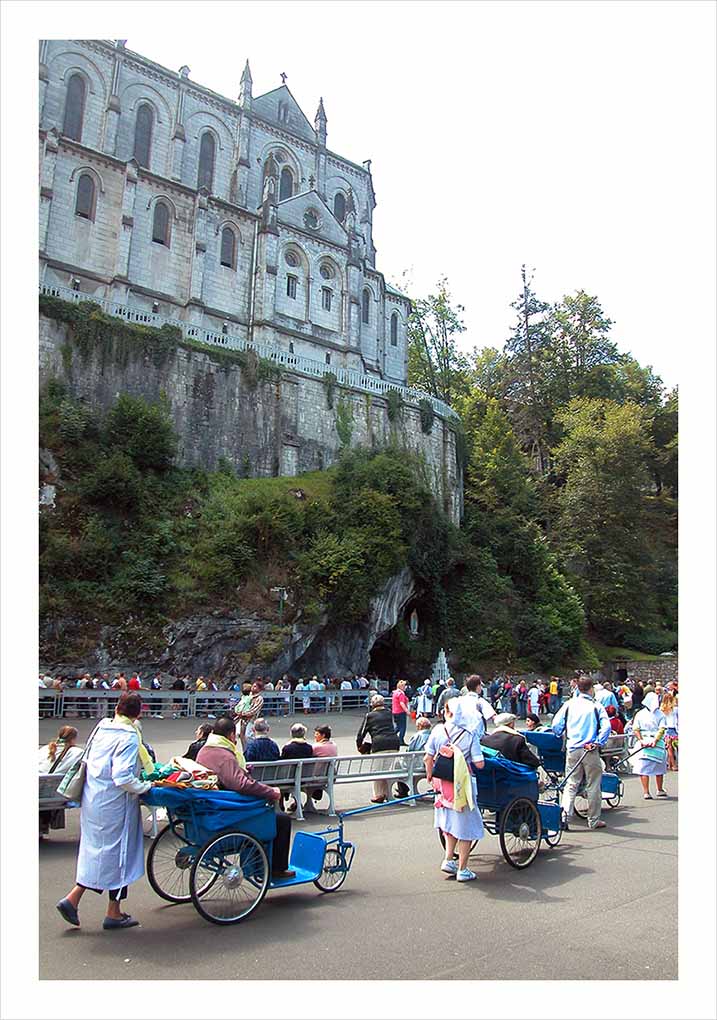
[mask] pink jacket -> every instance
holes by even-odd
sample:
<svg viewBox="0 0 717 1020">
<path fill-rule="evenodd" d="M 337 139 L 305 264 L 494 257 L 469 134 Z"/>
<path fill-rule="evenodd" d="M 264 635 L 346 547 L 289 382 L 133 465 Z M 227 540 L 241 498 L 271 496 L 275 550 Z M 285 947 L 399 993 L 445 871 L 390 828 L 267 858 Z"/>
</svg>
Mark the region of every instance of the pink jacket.
<svg viewBox="0 0 717 1020">
<path fill-rule="evenodd" d="M 271 800 L 277 799 L 274 789 L 251 778 L 247 772 L 239 767 L 236 757 L 229 749 L 221 747 L 209 747 L 205 746 L 200 749 L 196 761 L 217 775 L 222 789 L 234 791 L 246 795 Z"/>
</svg>

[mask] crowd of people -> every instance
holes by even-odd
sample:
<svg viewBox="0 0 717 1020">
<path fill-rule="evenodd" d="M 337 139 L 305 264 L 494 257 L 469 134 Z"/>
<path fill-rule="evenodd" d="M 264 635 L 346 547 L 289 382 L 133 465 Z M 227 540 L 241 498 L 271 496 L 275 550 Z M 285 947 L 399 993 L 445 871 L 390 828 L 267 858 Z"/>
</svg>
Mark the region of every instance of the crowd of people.
<svg viewBox="0 0 717 1020">
<path fill-rule="evenodd" d="M 477 774 L 484 765 L 485 748 L 535 770 L 541 764 L 525 742 L 524 730 L 547 729 L 565 738 L 566 782 L 562 800 L 564 824 L 569 825 L 579 787 L 588 801 L 588 830 L 602 828 L 600 779 L 602 774 L 600 750 L 612 734 L 631 730 L 638 751 L 633 769 L 639 775 L 644 797 L 651 800 L 650 777 L 655 776 L 657 798 L 665 798 L 664 777 L 669 768 L 677 769 L 678 725 L 678 682 L 652 685 L 630 680 L 616 686 L 580 674 L 561 689 L 559 682 L 514 683 L 510 677 L 495 677 L 487 685 L 479 675 L 471 675 L 460 689 L 452 678 L 435 685 L 427 681 L 414 691 L 406 681 L 399 681 L 389 699 L 369 688 L 370 706 L 356 734 L 356 748 L 361 754 L 423 749 L 426 775 L 434 791 L 434 826 L 442 832 L 445 849 L 440 871 L 462 883 L 477 878 L 467 863 L 471 849 L 484 832 L 477 794 Z M 131 686 L 132 676 L 120 693 L 113 718 L 99 721 L 85 750 L 77 746 L 77 729 L 66 725 L 40 753 L 40 772 L 66 770 L 84 754 L 86 777 L 81 804 L 81 833 L 75 884 L 56 907 L 69 924 L 79 925 L 79 904 L 86 890 L 109 893 L 104 929 L 131 927 L 138 922 L 120 908 L 130 885 L 144 873 L 144 860 L 139 796 L 152 787 L 153 756 L 141 733 L 142 687 Z M 338 756 L 329 725 L 317 725 L 310 743 L 305 725 L 296 721 L 281 748 L 273 737 L 270 723 L 262 717 L 263 691 L 256 683 L 243 685 L 232 711 L 211 722 L 201 723 L 184 755 L 216 776 L 218 787 L 275 802 L 278 810 L 284 806 L 285 792 L 257 781 L 251 774 L 252 763 Z M 291 813 L 297 806 L 293 798 L 286 812 L 277 810 L 277 833 L 272 860 L 275 875 L 290 878 Z M 390 798 L 387 780 L 375 780 L 372 803 L 384 803 Z M 504 709 L 521 703 L 521 686 L 526 688 L 526 715 Z M 307 805 L 324 794 L 320 788 L 307 790 Z M 416 732 L 406 744 L 408 718 L 415 718 Z M 407 784 L 399 784 L 398 796 L 408 796 Z M 521 733 L 516 724 L 524 719 L 526 725 Z"/>
</svg>

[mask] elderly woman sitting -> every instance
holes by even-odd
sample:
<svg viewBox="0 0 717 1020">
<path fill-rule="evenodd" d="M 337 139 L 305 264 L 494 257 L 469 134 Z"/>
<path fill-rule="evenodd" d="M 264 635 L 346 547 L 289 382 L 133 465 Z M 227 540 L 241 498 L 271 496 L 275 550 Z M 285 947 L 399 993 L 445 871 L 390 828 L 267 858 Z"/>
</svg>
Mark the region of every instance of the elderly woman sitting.
<svg viewBox="0 0 717 1020">
<path fill-rule="evenodd" d="M 516 715 L 509 713 L 503 713 L 495 717 L 496 727 L 490 734 L 481 738 L 482 745 L 497 751 L 508 759 L 535 769 L 540 766 L 540 760 L 529 750 L 524 736 L 515 730 Z"/>
</svg>

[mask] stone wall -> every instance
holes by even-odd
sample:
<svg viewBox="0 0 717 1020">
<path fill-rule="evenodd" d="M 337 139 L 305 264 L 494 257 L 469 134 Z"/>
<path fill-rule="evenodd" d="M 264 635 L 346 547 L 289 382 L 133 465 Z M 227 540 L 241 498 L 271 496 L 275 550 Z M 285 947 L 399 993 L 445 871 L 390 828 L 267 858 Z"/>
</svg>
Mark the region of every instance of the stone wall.
<svg viewBox="0 0 717 1020">
<path fill-rule="evenodd" d="M 41 385 L 53 377 L 63 381 L 72 395 L 98 409 L 107 410 L 123 392 L 155 402 L 163 395 L 168 399 L 178 441 L 178 462 L 183 465 L 214 469 L 223 457 L 241 474 L 254 476 L 291 475 L 326 468 L 337 460 L 344 442 L 353 447 L 381 448 L 392 442 L 421 454 L 432 490 L 456 524 L 462 513 L 462 474 L 457 465 L 455 429 L 436 414 L 430 435 L 421 430 L 419 407 L 404 403 L 395 422 L 390 422 L 386 398 L 336 386 L 332 409 L 324 381 L 284 370 L 275 380 L 255 382 L 251 373 L 212 354 L 179 347 L 158 365 L 147 353 L 125 363 L 114 363 L 100 347 L 84 358 L 70 342 L 66 325 L 41 315 L 39 334 Z"/>
<path fill-rule="evenodd" d="M 618 668 L 626 668 L 630 679 L 639 680 L 645 683 L 657 681 L 667 682 L 678 679 L 678 656 L 664 656 L 653 660 L 615 661 L 608 663 L 603 667 L 603 672 L 606 678 L 613 679 Z"/>
</svg>

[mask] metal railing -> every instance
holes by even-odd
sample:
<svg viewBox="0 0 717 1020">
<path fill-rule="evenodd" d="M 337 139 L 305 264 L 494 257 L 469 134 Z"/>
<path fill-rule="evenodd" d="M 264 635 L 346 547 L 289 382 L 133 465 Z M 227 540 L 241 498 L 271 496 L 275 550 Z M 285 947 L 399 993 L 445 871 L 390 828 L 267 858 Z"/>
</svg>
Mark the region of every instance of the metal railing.
<svg viewBox="0 0 717 1020">
<path fill-rule="evenodd" d="M 128 322 L 158 328 L 166 324 L 179 328 L 184 338 L 227 349 L 245 351 L 252 350 L 259 356 L 294 372 L 322 379 L 329 370 L 340 385 L 383 396 L 393 390 L 401 394 L 406 402 L 417 405 L 420 400 L 428 400 L 436 413 L 446 419 L 459 419 L 458 414 L 440 399 L 419 390 L 374 377 L 349 368 L 328 366 L 322 362 L 285 351 L 272 345 L 253 343 L 239 336 L 221 333 L 178 319 L 147 312 L 113 300 L 103 300 L 76 290 L 53 284 L 40 284 L 41 293 L 75 303 L 90 301 L 100 307 L 106 314 L 123 319 Z"/>
<path fill-rule="evenodd" d="M 227 711 L 233 711 L 241 696 L 239 691 L 210 691 L 202 692 L 142 689 L 138 692 L 143 698 L 142 717 L 185 718 L 216 716 Z M 368 705 L 368 690 L 345 690 L 285 692 L 281 691 L 263 691 L 264 704 L 262 710 L 262 716 L 282 716 L 339 712 L 355 709 L 365 709 Z M 116 690 L 88 690 L 68 687 L 63 691 L 38 688 L 39 718 L 54 718 L 70 716 L 97 719 L 112 716 L 121 692 Z"/>
</svg>

